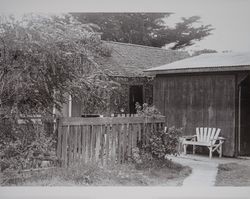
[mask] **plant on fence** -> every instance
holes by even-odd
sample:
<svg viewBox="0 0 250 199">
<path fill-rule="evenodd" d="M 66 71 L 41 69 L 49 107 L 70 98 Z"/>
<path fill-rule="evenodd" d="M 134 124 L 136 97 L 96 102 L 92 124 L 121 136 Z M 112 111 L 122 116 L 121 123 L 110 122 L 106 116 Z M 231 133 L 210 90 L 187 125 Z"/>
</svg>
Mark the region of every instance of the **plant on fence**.
<svg viewBox="0 0 250 199">
<path fill-rule="evenodd" d="M 179 139 L 182 133 L 182 129 L 171 127 L 172 128 L 168 128 L 165 130 L 161 129 L 152 131 L 149 138 L 148 143 L 141 143 L 141 141 L 138 145 L 138 148 L 133 149 L 132 152 L 132 159 L 134 163 L 135 163 L 140 167 L 150 167 L 155 166 L 159 167 L 163 166 L 167 164 L 169 167 L 169 163 L 165 158 L 166 154 L 178 155 L 178 151 Z"/>
<path fill-rule="evenodd" d="M 142 106 L 137 102 L 136 101 L 135 108 L 136 106 L 136 111 L 139 116 L 152 117 L 156 117 L 161 115 L 161 114 L 158 109 L 154 106 L 150 106 L 146 103 L 145 102 Z"/>
</svg>

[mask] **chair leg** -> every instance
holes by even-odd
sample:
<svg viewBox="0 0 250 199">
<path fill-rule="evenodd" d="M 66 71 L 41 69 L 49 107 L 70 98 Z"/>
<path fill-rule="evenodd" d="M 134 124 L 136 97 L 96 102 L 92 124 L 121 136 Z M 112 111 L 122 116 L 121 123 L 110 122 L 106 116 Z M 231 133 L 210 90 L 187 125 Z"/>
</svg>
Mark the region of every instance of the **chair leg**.
<svg viewBox="0 0 250 199">
<path fill-rule="evenodd" d="M 209 157 L 211 160 L 212 156 L 212 151 L 213 149 L 211 145 L 209 148 Z"/>
<path fill-rule="evenodd" d="M 187 145 L 185 144 L 183 145 L 184 151 L 185 156 L 187 154 L 186 147 L 187 149 Z"/>
<path fill-rule="evenodd" d="M 219 156 L 221 159 L 222 155 L 222 143 L 219 148 Z"/>
<path fill-rule="evenodd" d="M 193 145 L 193 154 L 195 154 L 195 151 L 196 147 L 197 146 Z"/>
</svg>

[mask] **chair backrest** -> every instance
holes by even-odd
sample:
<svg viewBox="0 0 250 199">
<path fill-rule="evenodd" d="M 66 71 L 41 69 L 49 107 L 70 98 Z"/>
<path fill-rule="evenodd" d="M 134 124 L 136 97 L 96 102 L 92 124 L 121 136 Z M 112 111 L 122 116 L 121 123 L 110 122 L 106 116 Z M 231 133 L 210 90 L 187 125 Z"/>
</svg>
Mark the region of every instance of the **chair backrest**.
<svg viewBox="0 0 250 199">
<path fill-rule="evenodd" d="M 219 136 L 221 129 L 219 128 L 215 129 L 217 128 L 199 127 L 197 127 L 196 129 L 197 141 L 200 142 L 208 142 L 206 143 L 210 142 L 211 139 L 215 139 L 212 142 L 213 145 L 216 141 L 216 140 Z"/>
</svg>

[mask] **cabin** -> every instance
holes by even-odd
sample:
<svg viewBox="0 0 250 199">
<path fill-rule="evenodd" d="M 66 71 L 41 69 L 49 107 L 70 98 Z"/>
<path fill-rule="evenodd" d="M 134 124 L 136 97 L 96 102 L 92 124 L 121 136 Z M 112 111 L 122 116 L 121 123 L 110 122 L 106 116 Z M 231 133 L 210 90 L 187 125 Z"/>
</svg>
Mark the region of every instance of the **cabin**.
<svg viewBox="0 0 250 199">
<path fill-rule="evenodd" d="M 109 78 L 121 85 L 119 91 L 110 95 L 110 102 L 106 110 L 102 111 L 98 110 L 93 110 L 91 111 L 87 110 L 83 103 L 78 100 L 69 98 L 68 103 L 63 105 L 62 116 L 78 117 L 87 114 L 100 114 L 105 116 L 109 116 L 113 114 L 132 114 L 136 113 L 135 104 L 137 101 L 141 104 L 145 103 L 152 104 L 153 102 L 153 90 L 152 77 L 145 75 L 144 70 L 158 66 L 189 57 L 189 53 L 182 51 L 167 50 L 161 48 L 117 42 L 106 41 L 102 41 L 110 50 L 110 56 L 98 58 L 97 62 L 104 70 L 109 71 Z"/>
<path fill-rule="evenodd" d="M 145 73 L 154 76 L 153 87 L 153 103 L 166 118 L 167 126 L 183 127 L 184 135 L 194 135 L 196 127 L 215 127 L 222 128 L 221 135 L 227 139 L 223 145 L 223 156 L 239 156 L 250 155 L 250 64 L 250 53 L 210 53 L 192 57 L 146 70 Z"/>
</svg>

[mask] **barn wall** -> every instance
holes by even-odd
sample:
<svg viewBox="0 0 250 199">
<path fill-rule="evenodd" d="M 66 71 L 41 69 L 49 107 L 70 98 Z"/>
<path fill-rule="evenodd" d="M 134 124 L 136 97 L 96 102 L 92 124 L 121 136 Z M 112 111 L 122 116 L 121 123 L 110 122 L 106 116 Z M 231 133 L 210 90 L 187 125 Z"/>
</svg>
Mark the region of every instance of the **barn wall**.
<svg viewBox="0 0 250 199">
<path fill-rule="evenodd" d="M 185 136 L 195 134 L 195 127 L 216 127 L 222 129 L 222 136 L 226 138 L 226 142 L 224 143 L 223 154 L 227 156 L 233 156 L 235 151 L 235 75 L 219 75 L 214 74 L 210 75 L 194 75 L 162 76 L 157 76 L 154 81 L 154 103 L 159 110 L 167 117 L 167 125 L 170 126 L 183 127 Z"/>
</svg>

